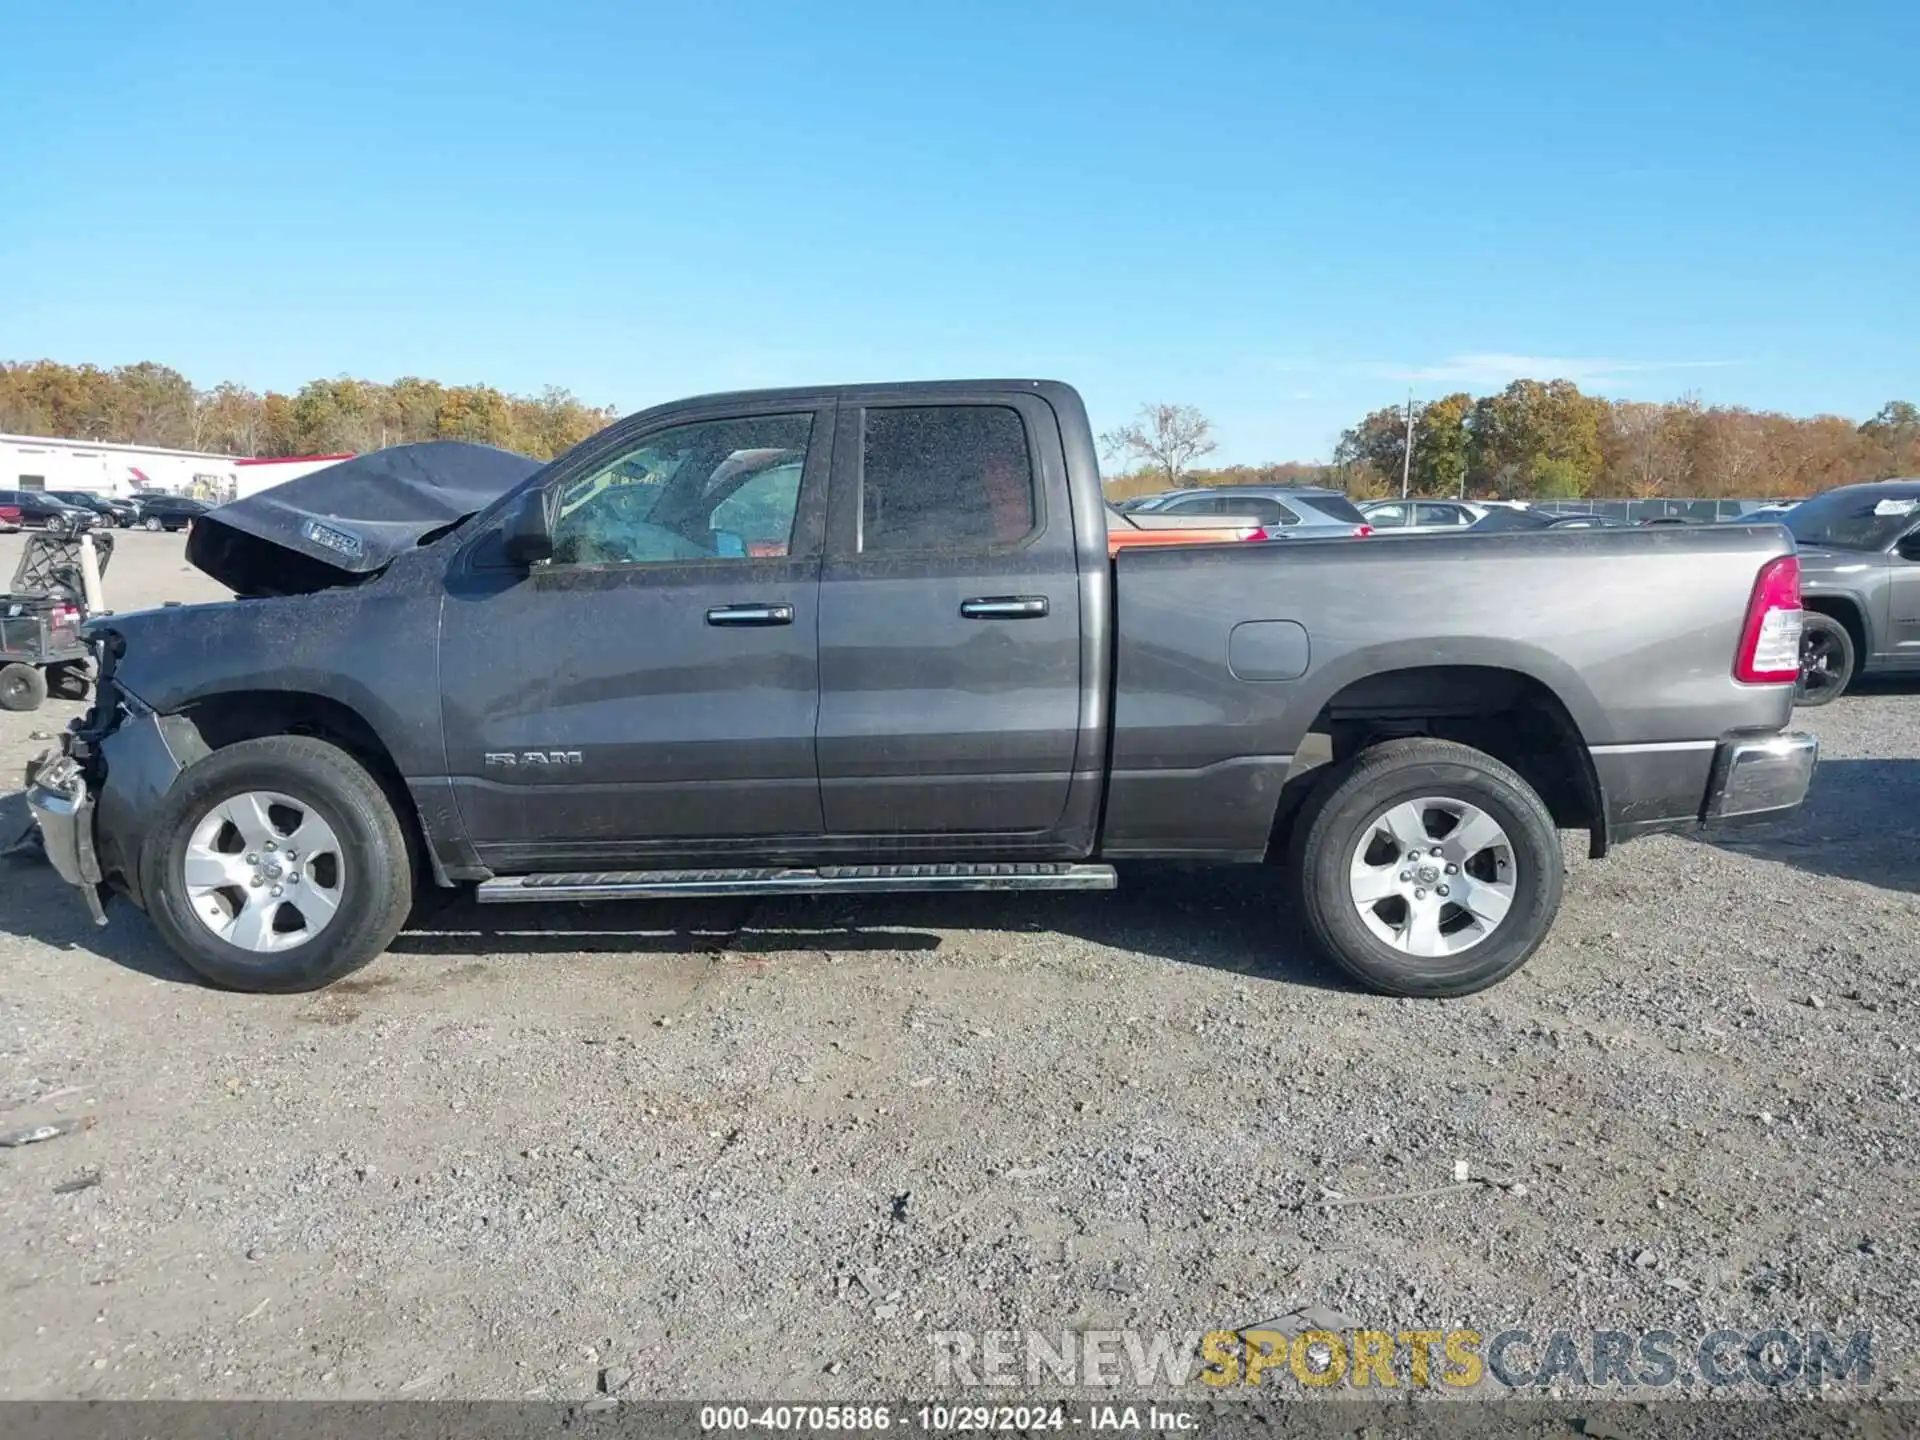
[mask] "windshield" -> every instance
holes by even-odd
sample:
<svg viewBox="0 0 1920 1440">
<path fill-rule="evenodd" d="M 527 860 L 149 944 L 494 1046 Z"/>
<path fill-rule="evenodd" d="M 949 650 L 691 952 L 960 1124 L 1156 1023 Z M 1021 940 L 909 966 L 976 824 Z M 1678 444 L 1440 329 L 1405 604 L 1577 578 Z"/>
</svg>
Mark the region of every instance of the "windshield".
<svg viewBox="0 0 1920 1440">
<path fill-rule="evenodd" d="M 1799 545 L 1867 551 L 1884 551 L 1920 518 L 1920 494 L 1911 487 L 1868 487 L 1830 492 L 1800 504 L 1782 521 Z"/>
</svg>

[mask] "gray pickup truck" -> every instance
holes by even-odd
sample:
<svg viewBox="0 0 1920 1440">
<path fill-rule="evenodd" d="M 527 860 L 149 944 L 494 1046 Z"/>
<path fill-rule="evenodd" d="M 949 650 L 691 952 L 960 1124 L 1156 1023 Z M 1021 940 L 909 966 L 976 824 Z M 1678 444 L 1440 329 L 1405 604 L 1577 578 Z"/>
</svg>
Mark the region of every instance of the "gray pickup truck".
<svg viewBox="0 0 1920 1440">
<path fill-rule="evenodd" d="M 188 555 L 243 598 L 115 616 L 96 624 L 97 702 L 37 769 L 28 797 L 52 862 L 101 918 L 115 892 L 144 908 L 174 951 L 211 982 L 278 992 L 323 986 L 381 954 L 422 886 L 476 885 L 480 902 L 852 892 L 1112 888 L 1119 860 L 1285 865 L 1298 898 L 1291 919 L 1360 982 L 1397 995 L 1459 996 L 1515 971 L 1548 933 L 1562 894 L 1561 827 L 1587 831 L 1592 855 L 1644 833 L 1791 810 L 1810 784 L 1816 742 L 1789 731 L 1801 618 L 1793 545 L 1778 526 L 1259 543 L 1183 531 L 1132 531 L 1105 506 L 1087 416 L 1075 391 L 1055 382 L 995 381 L 790 390 L 691 399 L 624 419 L 546 466 L 480 447 L 432 444 L 379 452 L 216 511 L 195 525 Z"/>
<path fill-rule="evenodd" d="M 1783 520 L 1797 542 L 1805 600 L 1800 704 L 1818 707 L 1839 697 L 1857 676 L 1920 672 L 1920 479 L 1910 478 L 1839 487 L 1795 506 Z"/>
</svg>

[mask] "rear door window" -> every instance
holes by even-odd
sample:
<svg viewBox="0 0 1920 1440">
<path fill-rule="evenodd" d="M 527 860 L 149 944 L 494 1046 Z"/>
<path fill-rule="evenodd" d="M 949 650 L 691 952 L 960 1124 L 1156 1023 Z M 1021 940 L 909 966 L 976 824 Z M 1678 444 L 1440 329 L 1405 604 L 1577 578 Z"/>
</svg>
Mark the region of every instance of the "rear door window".
<svg viewBox="0 0 1920 1440">
<path fill-rule="evenodd" d="M 1306 498 L 1304 503 L 1312 505 L 1318 512 L 1341 524 L 1356 525 L 1371 523 L 1347 497 L 1337 494 L 1315 494 Z"/>
<path fill-rule="evenodd" d="M 1280 526 L 1288 522 L 1285 517 L 1287 513 L 1277 501 L 1261 496 L 1236 497 L 1232 496 L 1220 496 L 1218 500 L 1217 513 L 1227 516 L 1250 518 L 1256 521 L 1262 526 Z"/>
<path fill-rule="evenodd" d="M 1038 518 L 1032 461 L 1025 423 L 1016 408 L 991 405 L 899 406 L 865 410 L 862 456 L 860 552 L 865 553 L 955 549 L 975 550 L 1020 543 L 1036 531 Z"/>
<path fill-rule="evenodd" d="M 1382 505 L 1365 512 L 1364 521 L 1377 529 L 1405 527 L 1408 523 L 1408 511 L 1410 507 L 1399 505 Z"/>
</svg>

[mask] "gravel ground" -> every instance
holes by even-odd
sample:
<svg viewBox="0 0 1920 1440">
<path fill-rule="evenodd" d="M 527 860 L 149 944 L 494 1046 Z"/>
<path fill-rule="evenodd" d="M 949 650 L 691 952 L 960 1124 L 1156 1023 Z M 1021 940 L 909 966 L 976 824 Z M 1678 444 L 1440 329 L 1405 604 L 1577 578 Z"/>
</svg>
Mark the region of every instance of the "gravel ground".
<svg viewBox="0 0 1920 1440">
<path fill-rule="evenodd" d="M 0 1128 L 84 1115 L 92 1129 L 0 1155 L 0 1397 L 898 1396 L 935 1389 L 931 1331 L 1203 1330 L 1247 1325 L 1313 1302 L 1382 1328 L 1785 1328 L 1873 1331 L 1873 1393 L 1919 1397 L 1920 1225 L 1915 1224 L 1920 694 L 1877 688 L 1800 717 L 1826 747 L 1813 799 L 1792 822 L 1713 844 L 1661 836 L 1590 863 L 1570 838 L 1568 895 L 1553 937 L 1519 976 L 1469 1001 L 1408 1003 L 1356 993 L 1303 949 L 1269 875 L 1143 870 L 1116 895 L 516 908 L 503 918 L 460 901 L 402 935 L 388 959 L 318 996 L 242 997 L 201 988 L 126 906 L 100 931 L 48 869 L 0 862 Z M 107 581 L 124 605 L 213 595 L 172 536 L 129 535 Z M 79 708 L 55 702 L 35 716 L 0 715 L 0 825 L 17 828 L 19 765 Z M 1495 1181 L 1432 1197 L 1328 1207 L 1322 1201 L 1449 1186 L 1458 1162 Z"/>
</svg>

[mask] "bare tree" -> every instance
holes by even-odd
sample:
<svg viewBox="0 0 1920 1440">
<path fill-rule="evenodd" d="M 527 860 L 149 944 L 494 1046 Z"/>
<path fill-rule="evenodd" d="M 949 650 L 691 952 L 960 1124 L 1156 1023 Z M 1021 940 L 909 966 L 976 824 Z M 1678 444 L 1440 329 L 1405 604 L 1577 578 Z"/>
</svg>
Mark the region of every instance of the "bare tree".
<svg viewBox="0 0 1920 1440">
<path fill-rule="evenodd" d="M 1211 422 L 1196 407 L 1170 404 L 1143 404 L 1136 422 L 1100 435 L 1101 451 L 1110 459 L 1124 456 L 1129 462 L 1161 471 L 1172 488 L 1192 462 L 1216 449 Z"/>
</svg>

